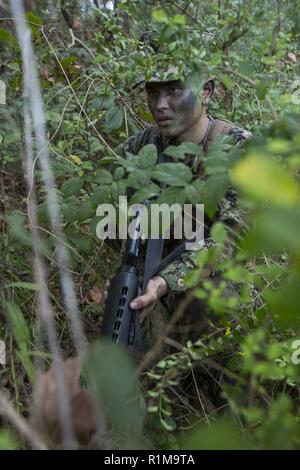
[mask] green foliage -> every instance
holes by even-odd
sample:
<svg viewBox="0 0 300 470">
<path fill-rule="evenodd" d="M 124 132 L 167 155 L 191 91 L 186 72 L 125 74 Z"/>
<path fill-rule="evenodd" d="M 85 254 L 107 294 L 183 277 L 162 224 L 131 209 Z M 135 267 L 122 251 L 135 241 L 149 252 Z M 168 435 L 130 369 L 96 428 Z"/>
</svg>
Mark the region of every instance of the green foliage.
<svg viewBox="0 0 300 470">
<path fill-rule="evenodd" d="M 103 407 L 112 427 L 111 431 L 112 435 L 116 434 L 118 438 L 123 440 L 122 446 L 129 448 L 133 445 L 139 447 L 143 445 L 143 441 L 141 436 L 143 417 L 143 402 L 139 390 L 138 380 L 133 366 L 126 351 L 120 349 L 114 345 L 101 342 L 101 344 L 94 346 L 87 357 L 85 367 L 87 380 L 95 394 L 101 408 Z"/>
<path fill-rule="evenodd" d="M 16 450 L 20 448 L 20 445 L 17 440 L 15 435 L 9 431 L 0 428 L 0 450 Z"/>
</svg>

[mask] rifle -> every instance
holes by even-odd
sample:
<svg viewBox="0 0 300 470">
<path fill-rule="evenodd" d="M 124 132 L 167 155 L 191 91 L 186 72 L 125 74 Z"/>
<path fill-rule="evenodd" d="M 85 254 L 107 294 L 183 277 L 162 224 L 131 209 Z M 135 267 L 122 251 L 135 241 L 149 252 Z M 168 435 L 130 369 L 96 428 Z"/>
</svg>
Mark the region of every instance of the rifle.
<svg viewBox="0 0 300 470">
<path fill-rule="evenodd" d="M 144 293 L 148 284 L 149 280 L 185 251 L 185 242 L 180 243 L 172 252 L 161 261 L 161 257 L 164 244 L 164 238 L 148 239 L 145 263 L 144 276 L 142 284 L 139 282 L 137 262 L 139 256 L 140 234 L 140 228 L 141 216 L 143 209 L 139 209 L 134 225 L 133 236 L 128 238 L 125 251 L 121 265 L 117 273 L 110 283 L 104 313 L 102 331 L 102 336 L 106 337 L 116 344 L 123 345 L 128 348 L 132 356 L 138 360 L 141 344 L 141 331 L 138 311 L 131 309 L 129 305 L 134 298 Z M 146 206 L 149 201 L 144 201 L 142 205 Z"/>
<path fill-rule="evenodd" d="M 133 237 L 129 237 L 126 243 L 126 248 L 121 265 L 117 273 L 110 283 L 104 313 L 102 331 L 102 336 L 106 337 L 116 344 L 120 344 L 131 349 L 135 356 L 140 348 L 141 337 L 139 319 L 139 315 L 137 311 L 131 309 L 129 305 L 133 299 L 141 294 L 141 288 L 138 276 L 138 269 L 137 264 L 139 252 L 140 239 L 139 235 L 142 209 L 137 212 L 137 216 L 134 224 Z"/>
</svg>

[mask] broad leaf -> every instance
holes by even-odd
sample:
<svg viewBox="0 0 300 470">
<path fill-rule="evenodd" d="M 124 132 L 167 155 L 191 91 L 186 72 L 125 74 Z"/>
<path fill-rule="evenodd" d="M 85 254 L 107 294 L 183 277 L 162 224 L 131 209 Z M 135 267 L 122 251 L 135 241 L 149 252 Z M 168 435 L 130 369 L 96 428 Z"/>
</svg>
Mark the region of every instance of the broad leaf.
<svg viewBox="0 0 300 470">
<path fill-rule="evenodd" d="M 114 106 L 108 110 L 105 116 L 106 124 L 107 128 L 111 130 L 115 130 L 119 128 L 122 124 L 123 120 L 123 114 L 120 110 L 118 106 Z"/>
<path fill-rule="evenodd" d="M 192 173 L 189 167 L 182 163 L 163 163 L 158 165 L 152 172 L 151 175 L 154 179 L 167 184 L 170 186 L 186 186 L 186 184 L 190 183 L 192 179 Z"/>
<path fill-rule="evenodd" d="M 210 176 L 205 182 L 204 190 L 203 201 L 205 208 L 205 212 L 210 216 L 208 217 L 213 217 L 219 203 L 224 196 L 229 183 L 229 179 L 227 173 L 219 173 Z"/>
<path fill-rule="evenodd" d="M 61 190 L 66 198 L 72 195 L 74 195 L 78 193 L 82 187 L 83 183 L 83 180 L 79 177 L 74 177 L 72 178 L 67 180 L 63 185 L 61 189 Z"/>
<path fill-rule="evenodd" d="M 139 155 L 139 167 L 142 169 L 148 169 L 152 167 L 156 164 L 157 160 L 157 150 L 155 146 L 156 145 L 150 144 L 145 146 L 140 150 Z"/>
</svg>

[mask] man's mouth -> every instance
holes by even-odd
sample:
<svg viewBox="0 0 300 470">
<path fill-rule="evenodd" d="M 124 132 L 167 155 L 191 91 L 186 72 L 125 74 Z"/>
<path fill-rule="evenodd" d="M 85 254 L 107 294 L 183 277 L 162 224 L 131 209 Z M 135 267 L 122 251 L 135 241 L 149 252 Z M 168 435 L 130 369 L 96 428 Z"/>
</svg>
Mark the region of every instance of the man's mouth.
<svg viewBox="0 0 300 470">
<path fill-rule="evenodd" d="M 159 125 L 163 126 L 165 125 L 169 125 L 171 123 L 172 119 L 170 117 L 166 116 L 161 116 L 159 117 L 158 117 L 157 121 Z"/>
</svg>

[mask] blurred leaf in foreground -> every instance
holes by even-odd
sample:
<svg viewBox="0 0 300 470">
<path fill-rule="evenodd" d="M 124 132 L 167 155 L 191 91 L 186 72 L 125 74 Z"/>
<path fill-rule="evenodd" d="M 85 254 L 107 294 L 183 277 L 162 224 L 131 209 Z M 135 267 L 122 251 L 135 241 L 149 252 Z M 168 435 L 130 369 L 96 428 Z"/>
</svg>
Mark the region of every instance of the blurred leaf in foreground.
<svg viewBox="0 0 300 470">
<path fill-rule="evenodd" d="M 227 419 L 223 419 L 209 427 L 206 425 L 199 426 L 194 432 L 189 435 L 180 443 L 179 448 L 187 450 L 240 450 L 249 449 L 250 445 L 243 434 L 242 429 L 240 429 L 231 421 Z"/>
<path fill-rule="evenodd" d="M 300 203 L 300 189 L 290 174 L 286 171 L 273 159 L 263 154 L 255 153 L 248 156 L 237 164 L 231 172 L 231 177 L 234 183 L 238 186 L 250 197 L 257 201 L 268 202 L 280 207 L 285 207 L 292 206 Z"/>
<path fill-rule="evenodd" d="M 142 441 L 143 409 L 142 400 L 139 391 L 138 381 L 134 367 L 130 360 L 126 350 L 109 343 L 102 341 L 101 343 L 94 346 L 88 355 L 85 365 L 85 370 L 87 374 L 87 379 L 96 397 L 107 416 L 112 426 L 112 435 L 118 436 L 118 440 L 126 441 L 125 447 L 130 446 L 136 448 L 145 447 Z"/>
</svg>

